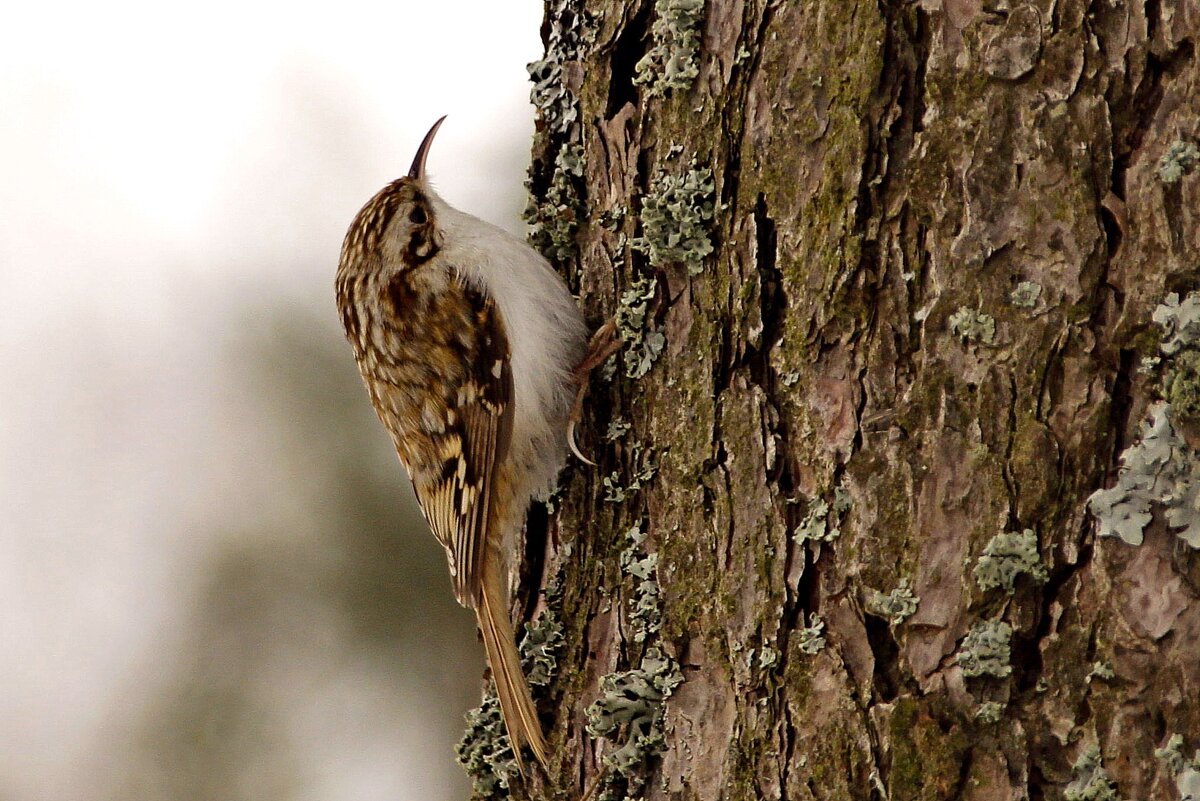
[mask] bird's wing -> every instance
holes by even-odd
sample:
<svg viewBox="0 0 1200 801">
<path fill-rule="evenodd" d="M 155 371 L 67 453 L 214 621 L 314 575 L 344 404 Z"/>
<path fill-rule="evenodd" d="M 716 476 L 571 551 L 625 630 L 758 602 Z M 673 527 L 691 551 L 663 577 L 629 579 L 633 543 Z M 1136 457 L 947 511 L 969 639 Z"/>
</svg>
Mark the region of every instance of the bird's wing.
<svg viewBox="0 0 1200 801">
<path fill-rule="evenodd" d="M 469 332 L 456 332 L 458 347 L 453 350 L 465 369 L 453 371 L 463 377 L 446 399 L 444 432 L 439 437 L 437 448 L 440 470 L 410 472 L 420 506 L 433 532 L 447 552 L 455 595 L 461 604 L 472 608 L 477 605 L 498 467 L 507 455 L 511 435 L 513 412 L 513 389 L 509 347 L 504 325 L 493 299 L 457 280 L 455 288 L 467 305 L 465 319 L 470 320 Z"/>
</svg>

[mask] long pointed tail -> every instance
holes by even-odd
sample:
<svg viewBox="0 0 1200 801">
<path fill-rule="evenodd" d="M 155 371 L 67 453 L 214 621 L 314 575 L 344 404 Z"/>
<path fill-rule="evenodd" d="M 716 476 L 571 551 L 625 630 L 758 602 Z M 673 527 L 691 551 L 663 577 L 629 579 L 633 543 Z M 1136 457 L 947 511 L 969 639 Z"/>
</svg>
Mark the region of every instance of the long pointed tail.
<svg viewBox="0 0 1200 801">
<path fill-rule="evenodd" d="M 485 560 L 481 597 L 475 611 L 500 703 L 501 709 L 519 769 L 525 774 L 521 753 L 522 745 L 528 745 L 543 768 L 547 762 L 547 748 L 530 691 L 522 670 L 514 632 L 503 597 L 503 588 L 505 584 L 493 560 Z"/>
</svg>

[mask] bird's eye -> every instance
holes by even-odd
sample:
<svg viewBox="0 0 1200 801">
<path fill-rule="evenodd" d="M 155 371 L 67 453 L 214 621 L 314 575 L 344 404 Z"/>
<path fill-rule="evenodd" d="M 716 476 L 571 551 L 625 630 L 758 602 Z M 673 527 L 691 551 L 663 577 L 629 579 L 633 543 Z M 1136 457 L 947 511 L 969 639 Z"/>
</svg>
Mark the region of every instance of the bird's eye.
<svg viewBox="0 0 1200 801">
<path fill-rule="evenodd" d="M 427 221 L 427 216 L 423 206 L 414 206 L 409 216 L 410 222 L 417 225 L 424 225 Z"/>
</svg>

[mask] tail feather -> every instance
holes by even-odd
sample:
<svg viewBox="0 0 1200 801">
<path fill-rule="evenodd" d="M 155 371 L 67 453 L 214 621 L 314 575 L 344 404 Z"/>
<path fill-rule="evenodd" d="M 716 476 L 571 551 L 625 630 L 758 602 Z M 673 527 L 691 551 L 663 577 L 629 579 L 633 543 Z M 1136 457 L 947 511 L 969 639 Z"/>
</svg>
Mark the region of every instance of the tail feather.
<svg viewBox="0 0 1200 801">
<path fill-rule="evenodd" d="M 502 594 L 503 583 L 496 575 L 493 561 L 486 560 L 483 579 L 479 602 L 476 609 L 477 618 L 504 719 L 519 769 L 525 774 L 521 751 L 522 745 L 527 745 L 543 768 L 547 762 L 547 747 L 528 684 L 524 676 L 515 642 L 515 635 Z"/>
</svg>

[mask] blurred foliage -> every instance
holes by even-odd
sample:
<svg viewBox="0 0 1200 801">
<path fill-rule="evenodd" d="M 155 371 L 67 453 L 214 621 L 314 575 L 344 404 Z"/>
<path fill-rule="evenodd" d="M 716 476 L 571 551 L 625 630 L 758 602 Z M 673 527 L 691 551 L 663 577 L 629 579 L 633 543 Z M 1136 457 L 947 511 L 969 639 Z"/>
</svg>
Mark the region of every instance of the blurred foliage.
<svg viewBox="0 0 1200 801">
<path fill-rule="evenodd" d="M 483 663 L 471 615 L 454 604 L 443 556 L 416 509 L 402 468 L 370 406 L 328 300 L 328 313 L 317 313 L 315 302 L 247 314 L 230 347 L 236 390 L 258 404 L 285 469 L 265 484 L 276 489 L 256 513 L 216 539 L 225 544 L 201 570 L 204 575 L 191 618 L 182 624 L 183 639 L 174 670 L 135 733 L 130 766 L 122 772 L 114 797 L 196 801 L 285 800 L 315 797 L 305 785 L 314 772 L 297 740 L 297 720 L 317 714 L 317 732 L 328 722 L 329 737 L 349 738 L 341 750 L 355 752 L 354 737 L 371 738 L 371 726 L 338 707 L 335 719 L 323 720 L 321 698 L 331 684 L 354 682 L 363 661 L 397 703 L 396 726 L 420 727 L 419 739 L 442 745 L 443 760 L 427 769 L 448 798 L 465 796 L 467 784 L 453 761 L 453 743 L 462 727 L 462 713 L 477 702 Z M 220 519 L 220 499 L 213 499 L 214 519 Z"/>
</svg>

